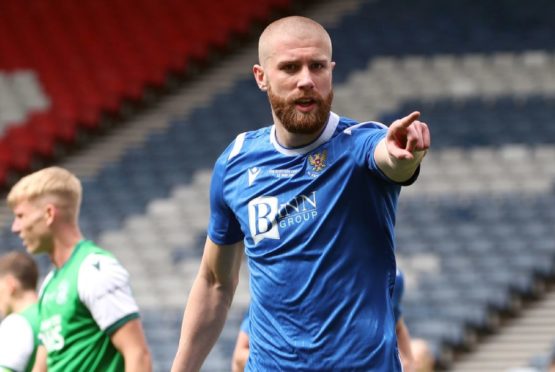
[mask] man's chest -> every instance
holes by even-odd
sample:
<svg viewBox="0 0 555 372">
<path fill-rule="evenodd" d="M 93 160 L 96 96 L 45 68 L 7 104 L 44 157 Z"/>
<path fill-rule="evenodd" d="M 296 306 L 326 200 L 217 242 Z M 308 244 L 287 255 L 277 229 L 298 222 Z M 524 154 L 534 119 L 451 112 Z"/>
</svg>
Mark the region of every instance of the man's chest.
<svg viewBox="0 0 555 372">
<path fill-rule="evenodd" d="M 333 208 L 337 200 L 337 195 L 348 191 L 349 181 L 356 170 L 346 155 L 333 151 L 333 147 L 326 147 L 292 159 L 254 159 L 240 170 L 235 169 L 224 189 L 224 197 L 238 220 L 245 235 L 255 244 L 264 239 L 278 239 L 305 229 L 310 229 Z"/>
</svg>

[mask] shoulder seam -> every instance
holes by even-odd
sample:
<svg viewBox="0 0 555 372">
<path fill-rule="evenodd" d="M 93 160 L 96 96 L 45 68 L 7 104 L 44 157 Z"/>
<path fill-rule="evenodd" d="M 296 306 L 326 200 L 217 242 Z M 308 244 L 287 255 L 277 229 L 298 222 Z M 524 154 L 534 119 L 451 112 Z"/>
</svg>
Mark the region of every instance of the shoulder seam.
<svg viewBox="0 0 555 372">
<path fill-rule="evenodd" d="M 89 252 L 83 259 L 80 264 L 77 274 L 77 283 L 76 287 L 78 295 L 79 300 L 85 304 L 82 291 L 84 285 L 91 284 L 86 281 L 81 279 L 84 271 L 89 269 L 86 264 L 90 261 L 94 259 L 95 256 L 104 259 L 110 259 L 117 263 L 121 266 L 121 264 L 116 257 L 112 254 L 103 254 L 103 252 Z M 109 253 L 111 252 L 106 252 Z"/>
<path fill-rule="evenodd" d="M 387 126 L 382 123 L 374 121 L 369 121 L 357 124 L 356 124 L 345 129 L 343 132 L 347 134 L 351 135 L 353 129 L 357 129 L 368 124 L 372 124 L 382 128 L 383 129 L 387 129 Z"/>
<path fill-rule="evenodd" d="M 245 132 L 238 134 L 235 140 L 234 145 L 228 157 L 228 161 L 237 155 L 238 155 L 241 150 L 245 140 L 246 132 Z"/>
</svg>

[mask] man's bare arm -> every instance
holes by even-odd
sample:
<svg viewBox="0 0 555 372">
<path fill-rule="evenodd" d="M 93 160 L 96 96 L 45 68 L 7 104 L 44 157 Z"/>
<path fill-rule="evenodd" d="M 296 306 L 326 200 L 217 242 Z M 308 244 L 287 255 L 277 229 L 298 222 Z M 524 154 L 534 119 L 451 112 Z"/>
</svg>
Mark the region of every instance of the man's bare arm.
<svg viewBox="0 0 555 372">
<path fill-rule="evenodd" d="M 34 366 L 33 367 L 32 372 L 46 372 L 47 370 L 47 351 L 44 345 L 39 345 L 37 349 Z"/>
<path fill-rule="evenodd" d="M 243 251 L 243 246 L 242 242 L 226 246 L 216 244 L 207 238 L 199 271 L 191 289 L 184 314 L 178 350 L 172 366 L 172 372 L 194 372 L 199 371 L 205 359 L 218 338 L 224 325 L 239 279 L 239 273 Z"/>
<path fill-rule="evenodd" d="M 152 372 L 152 361 L 140 319 L 134 319 L 129 321 L 114 332 L 111 336 L 111 340 L 114 345 L 123 356 L 125 365 L 125 371 L 130 372 Z"/>
</svg>

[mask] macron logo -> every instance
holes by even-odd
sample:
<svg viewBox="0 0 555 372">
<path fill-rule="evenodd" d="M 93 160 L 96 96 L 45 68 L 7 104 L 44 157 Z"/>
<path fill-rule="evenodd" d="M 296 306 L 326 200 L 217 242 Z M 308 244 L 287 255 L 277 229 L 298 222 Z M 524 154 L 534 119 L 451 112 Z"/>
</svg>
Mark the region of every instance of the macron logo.
<svg viewBox="0 0 555 372">
<path fill-rule="evenodd" d="M 254 167 L 248 169 L 248 185 L 251 186 L 254 182 L 257 177 L 260 173 L 261 172 L 260 168 Z"/>
</svg>

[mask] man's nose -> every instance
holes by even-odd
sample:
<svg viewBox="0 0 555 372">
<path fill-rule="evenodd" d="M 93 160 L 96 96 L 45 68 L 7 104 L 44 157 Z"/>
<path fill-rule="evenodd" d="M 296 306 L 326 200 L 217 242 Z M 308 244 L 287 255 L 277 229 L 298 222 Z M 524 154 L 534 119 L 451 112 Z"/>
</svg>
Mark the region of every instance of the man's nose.
<svg viewBox="0 0 555 372">
<path fill-rule="evenodd" d="M 14 233 L 18 233 L 20 230 L 19 223 L 15 220 L 14 220 L 11 227 L 11 231 Z"/>
<path fill-rule="evenodd" d="M 313 89 L 315 85 L 314 82 L 312 74 L 309 68 L 305 66 L 306 67 L 303 67 L 299 74 L 299 80 L 297 86 L 300 89 L 306 90 L 307 89 Z"/>
</svg>

